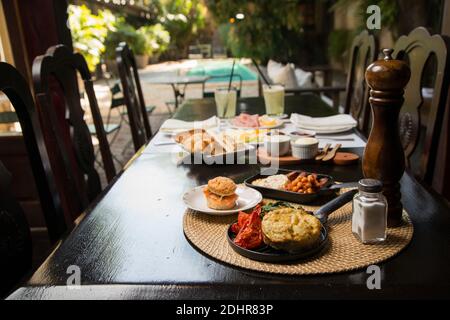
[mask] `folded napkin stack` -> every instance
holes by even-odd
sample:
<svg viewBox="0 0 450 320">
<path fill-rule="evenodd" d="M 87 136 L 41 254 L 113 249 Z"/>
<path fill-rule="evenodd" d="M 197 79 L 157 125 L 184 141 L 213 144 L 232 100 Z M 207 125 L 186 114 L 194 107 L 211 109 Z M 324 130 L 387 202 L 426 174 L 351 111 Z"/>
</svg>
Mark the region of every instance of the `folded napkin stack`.
<svg viewBox="0 0 450 320">
<path fill-rule="evenodd" d="M 170 133 L 179 132 L 192 129 L 207 129 L 217 127 L 220 123 L 220 119 L 215 116 L 202 121 L 185 121 L 174 119 L 169 119 L 164 122 L 160 128 L 160 131 Z"/>
<path fill-rule="evenodd" d="M 345 114 L 341 114 L 332 116 L 324 117 L 311 117 L 294 113 L 293 112 L 290 119 L 293 124 L 301 129 L 312 130 L 318 133 L 323 132 L 333 132 L 349 130 L 357 126 L 357 122 L 351 115 Z"/>
</svg>

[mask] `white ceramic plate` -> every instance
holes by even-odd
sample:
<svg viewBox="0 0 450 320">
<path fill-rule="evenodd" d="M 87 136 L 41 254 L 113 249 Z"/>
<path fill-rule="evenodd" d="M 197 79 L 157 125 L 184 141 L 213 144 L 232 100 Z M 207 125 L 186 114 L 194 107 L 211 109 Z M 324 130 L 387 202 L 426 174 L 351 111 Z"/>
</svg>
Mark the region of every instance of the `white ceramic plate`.
<svg viewBox="0 0 450 320">
<path fill-rule="evenodd" d="M 212 155 L 208 154 L 202 154 L 203 159 L 211 163 L 216 163 L 220 164 L 224 163 L 225 160 L 227 156 L 229 156 L 237 154 L 241 156 L 243 156 L 248 152 L 256 148 L 254 147 L 256 146 L 249 144 L 241 144 L 238 148 L 237 150 L 230 152 Z M 192 154 L 184 148 L 183 144 L 179 143 L 174 143 L 176 144 L 185 152 L 186 156 L 191 156 Z"/>
<path fill-rule="evenodd" d="M 232 121 L 234 119 L 229 119 L 228 122 L 230 127 L 238 129 L 272 129 L 280 127 L 284 124 L 284 121 L 281 119 L 275 119 L 276 121 L 277 122 L 273 125 L 269 126 L 251 127 L 243 127 L 234 125 Z"/>
<path fill-rule="evenodd" d="M 204 185 L 192 189 L 186 192 L 183 196 L 183 200 L 187 207 L 191 209 L 213 215 L 217 215 L 221 216 L 233 214 L 238 212 L 244 210 L 250 209 L 254 207 L 260 202 L 262 201 L 262 196 L 260 192 L 252 188 L 247 187 L 242 185 L 238 185 L 236 191 L 238 198 L 236 202 L 236 206 L 232 209 L 228 210 L 216 210 L 212 209 L 207 206 L 207 202 L 205 197 L 203 191 L 206 185 Z"/>
<path fill-rule="evenodd" d="M 198 126 L 200 127 L 190 127 L 175 129 L 160 129 L 159 132 L 160 132 L 167 136 L 174 136 L 180 133 L 191 130 L 196 129 L 201 130 L 199 129 L 209 130 L 213 130 L 218 127 L 209 126 L 211 127 L 204 127 Z"/>
<path fill-rule="evenodd" d="M 245 129 L 229 129 L 227 132 L 237 141 L 240 143 L 249 145 L 254 146 L 262 145 L 264 142 L 265 137 L 270 131 L 270 129 L 251 129 L 253 130 Z M 252 138 L 251 141 L 248 141 L 249 138 Z M 257 131 L 255 130 L 260 130 L 256 133 Z"/>
<path fill-rule="evenodd" d="M 159 132 L 160 132 L 166 136 L 174 136 L 179 133 L 190 130 L 188 129 L 189 130 L 183 129 L 168 129 L 164 130 L 160 130 Z"/>
<path fill-rule="evenodd" d="M 278 115 L 272 114 L 268 114 L 269 117 L 274 118 L 280 119 L 284 119 L 288 118 L 288 115 L 283 113 L 283 114 Z"/>
<path fill-rule="evenodd" d="M 351 125 L 353 126 L 348 126 L 332 128 L 308 128 L 297 126 L 298 128 L 306 130 L 311 130 L 315 131 L 316 134 L 327 134 L 340 133 L 348 131 L 353 129 L 355 126 Z"/>
</svg>

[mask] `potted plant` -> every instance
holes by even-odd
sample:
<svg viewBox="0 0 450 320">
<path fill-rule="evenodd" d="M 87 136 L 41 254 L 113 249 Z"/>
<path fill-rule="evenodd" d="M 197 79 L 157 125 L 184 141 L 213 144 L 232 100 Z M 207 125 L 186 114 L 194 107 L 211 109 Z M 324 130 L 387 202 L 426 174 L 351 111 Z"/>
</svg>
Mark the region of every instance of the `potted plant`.
<svg viewBox="0 0 450 320">
<path fill-rule="evenodd" d="M 136 64 L 139 69 L 145 68 L 148 63 L 150 55 L 152 54 L 150 45 L 147 41 L 145 35 L 140 32 L 136 32 L 132 42 L 129 45 L 133 52 L 135 56 Z"/>
<path fill-rule="evenodd" d="M 126 42 L 134 53 L 138 68 L 143 68 L 147 65 L 151 52 L 149 44 L 147 42 L 146 37 L 142 33 L 137 31 L 134 27 L 128 24 L 122 19 L 116 23 L 115 28 L 109 31 L 105 41 L 106 52 L 105 53 L 106 63 L 110 71 L 114 73 L 115 68 L 115 51 L 120 42 Z"/>
<path fill-rule="evenodd" d="M 69 17 L 68 21 L 71 31 L 74 50 L 81 53 L 86 60 L 90 71 L 94 71 L 100 62 L 102 56 L 105 52 L 105 47 L 104 42 L 109 30 L 113 30 L 116 18 L 114 16 L 109 10 L 98 10 L 98 14 L 93 14 L 89 8 L 84 5 L 81 6 L 69 5 L 68 10 Z"/>
<path fill-rule="evenodd" d="M 157 62 L 161 53 L 165 52 L 169 46 L 170 40 L 170 34 L 160 23 L 150 26 L 144 26 L 138 29 L 138 32 L 142 34 L 146 39 L 146 43 L 149 47 L 148 49 L 151 53 L 151 62 Z"/>
</svg>

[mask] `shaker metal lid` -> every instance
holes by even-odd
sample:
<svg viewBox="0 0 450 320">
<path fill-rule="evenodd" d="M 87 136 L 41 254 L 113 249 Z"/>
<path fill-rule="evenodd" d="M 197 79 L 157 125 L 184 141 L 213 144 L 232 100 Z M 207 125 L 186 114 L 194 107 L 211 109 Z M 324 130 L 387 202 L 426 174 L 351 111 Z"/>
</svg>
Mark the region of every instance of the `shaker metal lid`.
<svg viewBox="0 0 450 320">
<path fill-rule="evenodd" d="M 358 183 L 358 189 L 361 191 L 371 193 L 377 193 L 382 191 L 382 186 L 383 186 L 381 181 L 374 179 L 360 179 Z"/>
</svg>

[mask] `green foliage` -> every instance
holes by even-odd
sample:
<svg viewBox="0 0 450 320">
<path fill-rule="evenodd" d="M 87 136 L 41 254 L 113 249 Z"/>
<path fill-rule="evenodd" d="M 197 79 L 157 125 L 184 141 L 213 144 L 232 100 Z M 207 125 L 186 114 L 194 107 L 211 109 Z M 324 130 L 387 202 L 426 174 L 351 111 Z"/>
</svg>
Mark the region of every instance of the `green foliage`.
<svg viewBox="0 0 450 320">
<path fill-rule="evenodd" d="M 363 21 L 364 26 L 367 18 L 367 14 L 366 11 L 368 6 L 373 5 L 379 5 L 381 13 L 381 21 L 383 28 L 394 29 L 397 22 L 399 11 L 398 3 L 394 0 L 361 0 L 360 9 L 360 16 Z"/>
<path fill-rule="evenodd" d="M 69 15 L 69 20 L 68 20 L 72 35 L 74 50 L 81 53 L 86 59 L 89 68 L 92 72 L 100 61 L 100 59 L 106 49 L 104 43 L 109 30 L 113 30 L 116 19 L 109 10 L 99 10 L 98 15 L 92 14 L 91 10 L 85 6 L 81 6 L 69 5 L 68 11 Z"/>
<path fill-rule="evenodd" d="M 368 6 L 372 5 L 376 5 L 380 7 L 381 15 L 381 21 L 383 28 L 394 30 L 396 26 L 399 13 L 399 6 L 397 0 L 357 0 L 358 4 L 359 30 L 365 29 L 366 24 L 366 20 L 368 16 L 366 12 Z M 355 0 L 338 0 L 331 9 L 343 8 L 345 9 L 355 2 Z"/>
<path fill-rule="evenodd" d="M 277 58 L 280 60 L 286 60 L 295 53 L 302 44 L 303 33 L 302 30 L 302 22 L 299 16 L 299 5 L 301 1 L 280 2 L 279 0 L 253 1 L 244 2 L 235 0 L 219 1 L 207 0 L 206 2 L 209 9 L 216 18 L 217 22 L 223 25 L 219 27 L 219 31 L 225 44 L 231 51 L 234 56 L 255 58 L 261 62 L 265 62 L 270 58 Z M 243 13 L 246 17 L 241 20 L 235 18 L 236 13 Z"/>
<path fill-rule="evenodd" d="M 156 22 L 151 25 L 142 26 L 142 20 L 133 21 L 130 17 L 115 17 L 109 10 L 98 10 L 98 14 L 94 15 L 89 8 L 84 5 L 80 6 L 69 5 L 69 22 L 75 49 L 83 54 L 87 61 L 90 69 L 94 70 L 103 55 L 109 59 L 115 59 L 115 49 L 120 42 L 127 42 L 136 55 L 158 55 L 171 47 L 176 54 L 173 56 L 183 56 L 187 51 L 187 46 L 195 40 L 200 30 L 204 27 L 206 10 L 202 0 L 154 0 L 145 4 L 158 12 Z"/>
<path fill-rule="evenodd" d="M 201 0 L 160 0 L 158 6 L 160 9 L 160 22 L 169 33 L 170 35 L 170 47 L 179 52 L 186 53 L 188 45 L 192 43 L 201 29 L 205 27 L 205 20 L 206 8 Z"/>
<path fill-rule="evenodd" d="M 334 30 L 330 32 L 328 40 L 328 56 L 340 61 L 346 61 L 345 53 L 347 52 L 351 45 L 355 32 L 350 30 Z"/>
<path fill-rule="evenodd" d="M 348 60 L 346 54 L 351 45 L 351 42 L 354 36 L 366 28 L 366 22 L 368 15 L 366 11 L 368 6 L 373 5 L 377 5 L 380 7 L 381 15 L 381 23 L 383 28 L 389 29 L 395 33 L 399 11 L 399 7 L 396 0 L 357 0 L 358 25 L 356 29 L 352 31 L 348 30 L 335 30 L 330 33 L 328 45 L 328 52 L 330 57 L 342 62 Z M 355 3 L 355 0 L 338 0 L 330 10 L 343 9 L 345 10 Z"/>
<path fill-rule="evenodd" d="M 151 55 L 152 51 L 146 37 L 142 32 L 138 32 L 134 27 L 127 23 L 122 18 L 118 18 L 115 24 L 115 28 L 108 33 L 105 40 L 106 52 L 106 58 L 111 60 L 115 60 L 115 51 L 120 42 L 126 42 L 130 47 L 135 55 Z"/>
<path fill-rule="evenodd" d="M 152 54 L 158 54 L 162 53 L 167 50 L 171 39 L 169 32 L 159 23 L 154 25 L 148 26 L 144 26 L 138 29 L 138 32 L 142 34 L 146 39 L 146 43 L 147 43 Z"/>
</svg>

